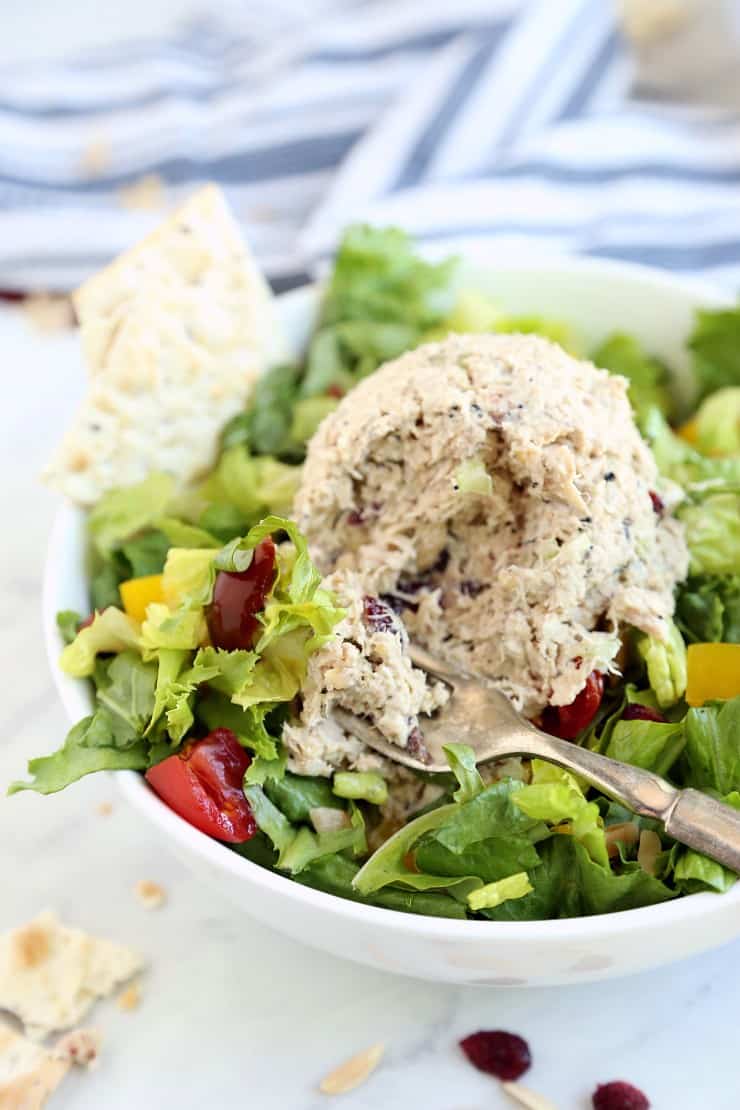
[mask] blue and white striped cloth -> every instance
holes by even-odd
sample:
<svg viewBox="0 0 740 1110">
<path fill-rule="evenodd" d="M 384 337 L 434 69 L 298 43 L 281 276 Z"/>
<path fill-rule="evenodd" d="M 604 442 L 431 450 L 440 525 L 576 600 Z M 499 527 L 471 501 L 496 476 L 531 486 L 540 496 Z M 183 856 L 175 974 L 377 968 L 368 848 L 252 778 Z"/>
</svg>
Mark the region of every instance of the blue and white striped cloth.
<svg viewBox="0 0 740 1110">
<path fill-rule="evenodd" d="M 249 0 L 238 29 L 199 23 L 165 40 L 137 42 L 47 64 L 0 70 L 0 287 L 69 289 L 151 228 L 163 213 L 125 207 L 120 189 L 151 173 L 164 180 L 168 206 L 205 179 L 221 182 L 265 270 L 278 287 L 293 284 L 322 265 L 346 222 L 357 219 L 402 224 L 439 251 L 452 243 L 494 258 L 508 253 L 577 251 L 651 263 L 740 285 L 740 114 L 630 96 L 630 57 L 606 0 L 335 0 Z"/>
</svg>

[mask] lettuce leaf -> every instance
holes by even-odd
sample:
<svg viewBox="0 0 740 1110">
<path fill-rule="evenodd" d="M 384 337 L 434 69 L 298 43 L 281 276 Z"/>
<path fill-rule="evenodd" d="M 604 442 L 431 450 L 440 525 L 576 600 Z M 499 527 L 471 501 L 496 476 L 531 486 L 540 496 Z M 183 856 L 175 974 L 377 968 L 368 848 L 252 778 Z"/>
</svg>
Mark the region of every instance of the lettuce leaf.
<svg viewBox="0 0 740 1110">
<path fill-rule="evenodd" d="M 711 642 L 740 643 L 740 575 L 730 576 L 707 576 L 692 577 L 679 589 L 676 610 L 676 620 L 685 639 L 692 643 L 700 642 L 704 643 Z"/>
<path fill-rule="evenodd" d="M 69 732 L 62 748 L 50 755 L 29 760 L 28 773 L 32 776 L 30 781 L 17 781 L 10 784 L 8 794 L 30 789 L 43 795 L 57 792 L 86 775 L 99 771 L 132 770 L 145 770 L 149 765 L 149 745 L 131 732 L 122 732 L 107 709 L 99 708 L 95 713 L 81 720 Z"/>
<path fill-rule="evenodd" d="M 265 791 L 267 795 L 293 823 L 308 823 L 310 819 L 310 811 L 315 808 L 324 808 L 345 809 L 344 803 L 333 793 L 330 783 L 327 779 L 301 776 L 288 772 L 278 779 L 270 778 L 265 785 Z"/>
<path fill-rule="evenodd" d="M 716 310 L 705 309 L 697 312 L 694 328 L 687 344 L 692 354 L 692 367 L 700 397 L 704 397 L 724 387 L 740 385 L 740 307 Z"/>
<path fill-rule="evenodd" d="M 666 367 L 646 352 L 642 345 L 634 336 L 623 333 L 614 333 L 605 340 L 591 356 L 596 365 L 627 378 L 629 385 L 628 396 L 639 424 L 652 408 L 656 408 L 667 417 L 671 414 L 672 406 Z"/>
<path fill-rule="evenodd" d="M 690 555 L 690 574 L 695 575 L 740 575 L 740 482 L 737 488 L 719 489 L 716 493 L 710 488 L 693 492 L 693 496 L 679 507 L 677 514 L 685 526 Z"/>
<path fill-rule="evenodd" d="M 694 418 L 696 429 L 696 446 L 704 454 L 710 456 L 740 454 L 740 385 L 724 388 L 707 396 L 700 406 Z"/>
<path fill-rule="evenodd" d="M 319 325 L 310 345 L 305 376 L 301 386 L 301 396 L 308 397 L 325 394 L 332 385 L 344 391 L 383 362 L 399 355 L 422 342 L 428 330 L 441 323 L 451 310 L 455 299 L 456 260 L 431 265 L 418 255 L 409 236 L 398 228 L 374 228 L 356 224 L 347 230 L 339 246 L 332 275 L 326 288 L 320 312 Z"/>
<path fill-rule="evenodd" d="M 462 919 L 466 918 L 466 910 L 463 904 L 446 894 L 432 891 L 419 891 L 389 886 L 364 897 L 356 888 L 353 882 L 359 871 L 358 865 L 341 854 L 335 854 L 316 861 L 295 876 L 296 881 L 322 891 L 360 903 L 378 906 L 399 911 L 438 917 Z"/>
<path fill-rule="evenodd" d="M 672 723 L 663 723 L 640 720 L 619 720 L 612 730 L 606 753 L 609 757 L 656 773 L 662 776 L 667 775 L 683 751 L 686 741 L 682 722 Z"/>
<path fill-rule="evenodd" d="M 197 649 L 205 640 L 208 635 L 203 610 L 184 607 L 173 611 L 167 605 L 151 602 L 147 609 L 146 618 L 141 627 L 139 643 L 145 658 L 154 658 L 160 649 L 191 650 Z"/>
<path fill-rule="evenodd" d="M 222 449 L 226 451 L 234 447 L 241 446 L 254 453 L 293 460 L 301 458 L 300 444 L 291 433 L 302 368 L 294 364 L 281 364 L 271 369 L 257 379 L 246 411 L 235 416 L 226 426 L 222 434 Z"/>
<path fill-rule="evenodd" d="M 317 859 L 349 850 L 356 856 L 362 855 L 367 849 L 364 822 L 361 812 L 357 807 L 352 807 L 349 827 L 320 833 L 316 833 L 305 826 L 301 826 L 293 840 L 281 854 L 276 865 L 279 870 L 286 870 L 295 876 Z"/>
<path fill-rule="evenodd" d="M 88 520 L 88 529 L 97 550 L 104 555 L 132 535 L 154 524 L 158 518 L 164 515 L 175 491 L 175 484 L 173 476 L 159 472 L 152 472 L 145 480 L 129 486 L 116 488 L 103 495 L 91 511 Z"/>
<path fill-rule="evenodd" d="M 150 745 L 140 734 L 153 709 L 156 667 L 143 662 L 137 654 L 127 651 L 100 665 L 97 672 L 97 707 L 93 713 L 76 724 L 69 732 L 62 747 L 50 755 L 30 760 L 28 764 L 29 781 L 13 782 L 9 788 L 9 795 L 25 789 L 44 794 L 57 792 L 88 774 L 104 770 L 145 770 L 150 764 Z"/>
<path fill-rule="evenodd" d="M 641 420 L 641 432 L 651 448 L 659 470 L 663 476 L 686 488 L 698 483 L 711 482 L 723 482 L 740 485 L 740 457 L 710 458 L 703 455 L 672 431 L 661 411 L 656 407 L 651 407 Z"/>
<path fill-rule="evenodd" d="M 684 721 L 686 744 L 684 755 L 685 769 L 685 783 L 699 789 L 714 791 L 724 796 L 740 789 L 740 700 L 740 696 L 724 702 L 713 702 L 702 707 L 689 709 Z"/>
<path fill-rule="evenodd" d="M 252 456 L 245 447 L 236 445 L 224 451 L 215 469 L 199 488 L 199 495 L 208 503 L 230 506 L 238 512 L 244 520 L 252 524 L 267 512 L 280 513 L 290 510 L 300 479 L 300 468 L 280 461 L 268 455 Z"/>
<path fill-rule="evenodd" d="M 122 652 L 128 649 L 139 649 L 139 627 L 136 621 L 120 610 L 114 607 L 110 607 L 100 612 L 95 613 L 91 624 L 83 628 L 78 632 L 73 641 L 64 648 L 60 657 L 59 667 L 67 674 L 74 677 L 88 677 L 93 674 L 96 659 L 99 654 Z"/>
<path fill-rule="evenodd" d="M 570 825 L 569 835 L 584 846 L 592 859 L 603 867 L 608 867 L 609 863 L 603 825 L 598 805 L 594 802 L 588 802 L 574 776 L 563 770 L 539 760 L 532 760 L 532 783 L 515 793 L 512 800 L 515 806 L 531 818 L 554 825 L 566 822 Z"/>
<path fill-rule="evenodd" d="M 464 803 L 472 800 L 486 788 L 477 768 L 474 751 L 467 745 L 456 743 L 446 745 L 443 749 L 451 770 L 457 781 L 458 787 L 452 796 L 457 803 Z"/>
</svg>

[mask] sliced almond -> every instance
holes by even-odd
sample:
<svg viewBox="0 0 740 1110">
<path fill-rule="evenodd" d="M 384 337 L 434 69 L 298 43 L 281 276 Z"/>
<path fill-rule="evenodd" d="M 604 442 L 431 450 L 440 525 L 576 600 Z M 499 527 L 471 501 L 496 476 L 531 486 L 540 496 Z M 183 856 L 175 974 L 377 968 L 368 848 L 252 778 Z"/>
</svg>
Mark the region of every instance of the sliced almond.
<svg viewBox="0 0 740 1110">
<path fill-rule="evenodd" d="M 540 1094 L 518 1083 L 503 1081 L 501 1087 L 507 1095 L 521 1106 L 527 1108 L 527 1110 L 558 1110 L 554 1103 Z"/>
<path fill-rule="evenodd" d="M 656 872 L 656 865 L 658 857 L 662 850 L 662 846 L 660 838 L 655 831 L 647 829 L 643 829 L 640 836 L 637 856 L 637 860 L 643 870 L 650 875 L 654 876 Z"/>
<path fill-rule="evenodd" d="M 618 843 L 629 845 L 637 844 L 640 838 L 640 830 L 638 826 L 635 822 L 623 822 L 621 823 L 612 825 L 605 829 L 605 837 L 608 853 L 610 857 L 615 857 L 618 853 Z"/>
<path fill-rule="evenodd" d="M 366 1081 L 378 1065 L 385 1051 L 385 1044 L 377 1043 L 364 1051 L 350 1058 L 323 1079 L 320 1084 L 319 1088 L 322 1093 L 330 1095 L 341 1094 L 352 1090 Z"/>
</svg>

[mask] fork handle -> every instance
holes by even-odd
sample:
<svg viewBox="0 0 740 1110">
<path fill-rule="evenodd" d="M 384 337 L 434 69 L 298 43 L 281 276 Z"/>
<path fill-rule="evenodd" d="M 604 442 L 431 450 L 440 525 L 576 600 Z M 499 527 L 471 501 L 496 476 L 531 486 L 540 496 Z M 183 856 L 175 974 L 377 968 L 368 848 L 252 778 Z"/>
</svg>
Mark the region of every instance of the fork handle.
<svg viewBox="0 0 740 1110">
<path fill-rule="evenodd" d="M 676 840 L 718 861 L 735 872 L 740 873 L 740 811 L 692 788 L 686 788 L 680 792 L 664 822 L 666 832 Z"/>
</svg>

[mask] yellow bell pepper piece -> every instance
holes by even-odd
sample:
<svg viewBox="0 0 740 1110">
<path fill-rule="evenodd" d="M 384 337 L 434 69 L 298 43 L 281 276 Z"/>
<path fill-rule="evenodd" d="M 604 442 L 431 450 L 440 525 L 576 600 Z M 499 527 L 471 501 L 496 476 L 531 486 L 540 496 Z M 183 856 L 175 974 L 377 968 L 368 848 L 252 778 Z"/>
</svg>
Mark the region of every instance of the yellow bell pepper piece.
<svg viewBox="0 0 740 1110">
<path fill-rule="evenodd" d="M 740 644 L 718 643 L 699 643 L 688 646 L 687 660 L 688 674 L 686 700 L 690 706 L 701 706 L 707 701 L 715 699 L 728 699 L 740 695 Z"/>
<path fill-rule="evenodd" d="M 689 444 L 694 445 L 697 443 L 698 435 L 698 420 L 694 418 L 685 423 L 677 429 L 677 434 Z"/>
<path fill-rule="evenodd" d="M 162 585 L 163 579 L 162 574 L 152 575 L 129 579 L 120 584 L 119 589 L 125 612 L 140 623 L 144 621 L 148 606 L 152 603 L 164 603 L 164 598 Z"/>
</svg>

